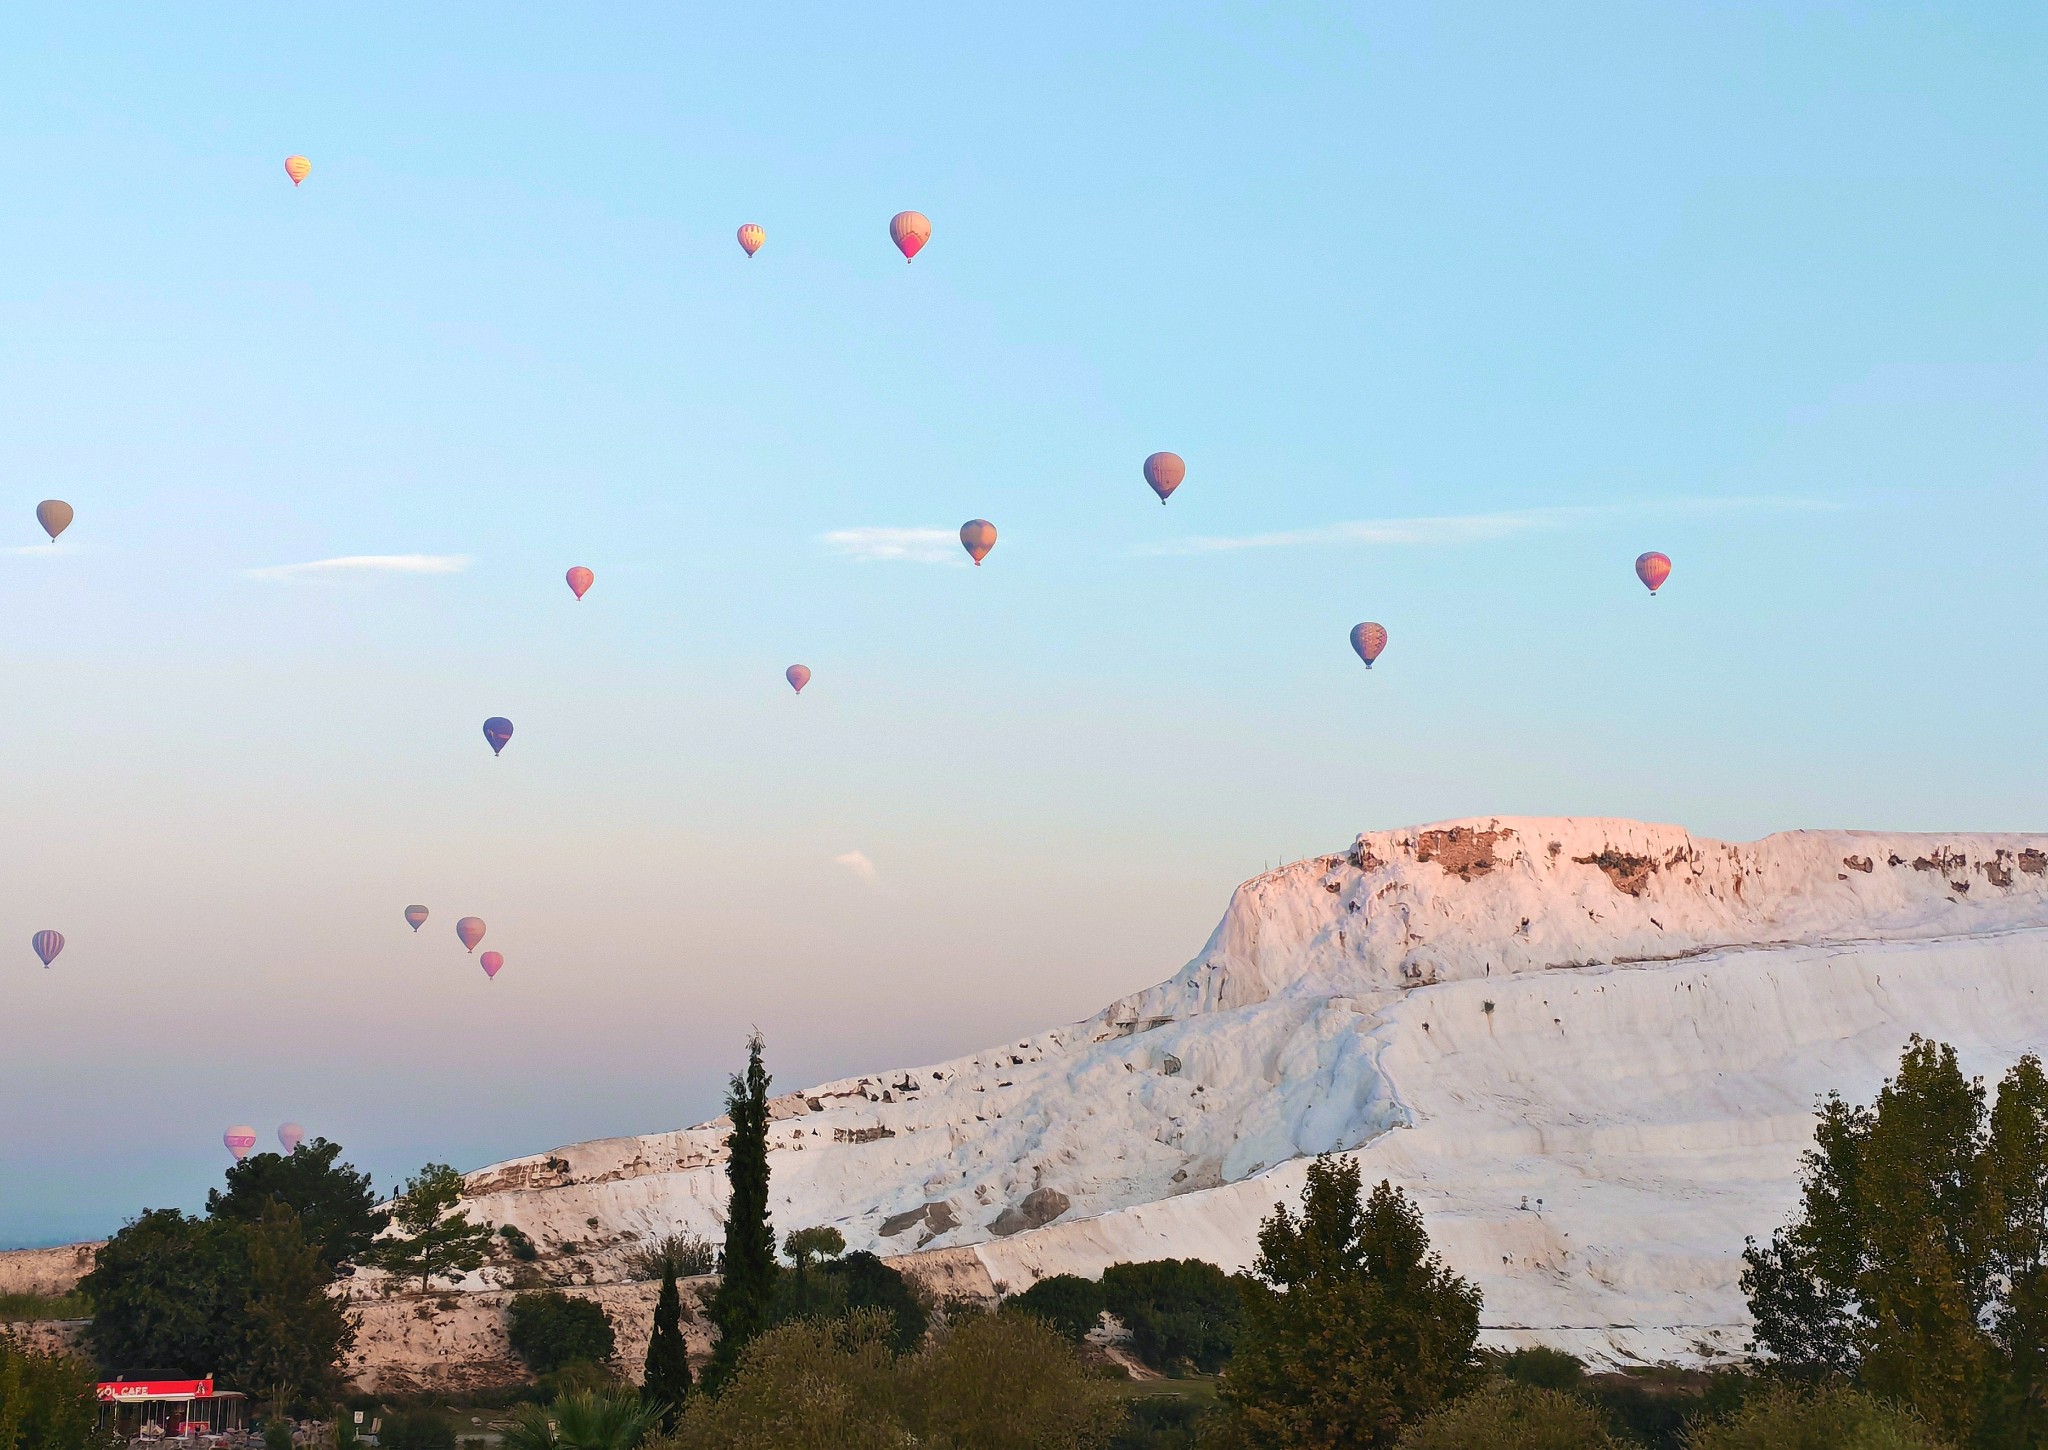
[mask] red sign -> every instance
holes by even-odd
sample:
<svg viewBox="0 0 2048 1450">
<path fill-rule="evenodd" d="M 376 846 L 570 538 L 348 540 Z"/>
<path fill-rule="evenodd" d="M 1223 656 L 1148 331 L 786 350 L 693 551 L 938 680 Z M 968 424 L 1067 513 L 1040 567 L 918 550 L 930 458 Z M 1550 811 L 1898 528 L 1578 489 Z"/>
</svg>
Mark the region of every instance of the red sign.
<svg viewBox="0 0 2048 1450">
<path fill-rule="evenodd" d="M 103 1402 L 122 1402 L 152 1400 L 180 1400 L 210 1398 L 214 1396 L 214 1381 L 209 1377 L 200 1380 L 158 1381 L 126 1381 L 100 1382 L 96 1388 L 97 1399 Z"/>
</svg>

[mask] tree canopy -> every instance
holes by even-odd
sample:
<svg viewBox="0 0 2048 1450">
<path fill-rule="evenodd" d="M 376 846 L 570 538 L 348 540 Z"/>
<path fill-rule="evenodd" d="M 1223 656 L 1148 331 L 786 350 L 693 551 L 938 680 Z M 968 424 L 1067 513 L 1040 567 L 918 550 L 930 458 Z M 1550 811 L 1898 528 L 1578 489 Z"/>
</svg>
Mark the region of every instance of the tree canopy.
<svg viewBox="0 0 2048 1450">
<path fill-rule="evenodd" d="M 707 1384 L 717 1385 L 733 1369 L 745 1344 L 773 1322 L 777 1270 L 774 1229 L 769 1219 L 769 1168 L 767 1154 L 767 1091 L 771 1081 L 763 1062 L 764 1041 L 757 1031 L 748 1040 L 749 1059 L 745 1071 L 730 1078 L 726 1109 L 732 1126 L 728 1134 L 726 1172 L 729 1188 L 725 1241 L 719 1264 L 721 1279 L 708 1311 L 721 1336 L 706 1374 Z"/>
<path fill-rule="evenodd" d="M 368 1261 L 402 1279 L 417 1278 L 424 1294 L 435 1277 L 454 1277 L 475 1270 L 485 1262 L 493 1233 L 490 1224 L 474 1224 L 459 1206 L 465 1188 L 462 1175 L 447 1165 L 428 1163 L 409 1181 L 396 1201 L 393 1217 L 398 1234 L 379 1240 L 367 1254 Z"/>
<path fill-rule="evenodd" d="M 227 1169 L 225 1188 L 209 1191 L 206 1211 L 211 1217 L 257 1221 L 271 1202 L 283 1203 L 299 1216 L 306 1238 L 318 1247 L 326 1264 L 336 1268 L 360 1259 L 389 1220 L 389 1214 L 378 1211 L 370 1176 L 339 1160 L 341 1146 L 318 1136 L 287 1155 L 272 1152 L 256 1153 Z"/>
</svg>

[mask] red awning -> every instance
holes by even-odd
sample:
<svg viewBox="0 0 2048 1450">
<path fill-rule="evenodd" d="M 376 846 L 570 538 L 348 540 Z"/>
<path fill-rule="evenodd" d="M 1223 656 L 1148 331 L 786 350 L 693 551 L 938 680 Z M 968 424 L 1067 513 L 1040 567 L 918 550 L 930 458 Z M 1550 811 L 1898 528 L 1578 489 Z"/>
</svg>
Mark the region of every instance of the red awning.
<svg viewBox="0 0 2048 1450">
<path fill-rule="evenodd" d="M 155 1400 L 188 1400 L 214 1397 L 214 1380 L 210 1377 L 198 1380 L 99 1382 L 96 1388 L 97 1399 L 102 1402 L 131 1402 Z"/>
</svg>

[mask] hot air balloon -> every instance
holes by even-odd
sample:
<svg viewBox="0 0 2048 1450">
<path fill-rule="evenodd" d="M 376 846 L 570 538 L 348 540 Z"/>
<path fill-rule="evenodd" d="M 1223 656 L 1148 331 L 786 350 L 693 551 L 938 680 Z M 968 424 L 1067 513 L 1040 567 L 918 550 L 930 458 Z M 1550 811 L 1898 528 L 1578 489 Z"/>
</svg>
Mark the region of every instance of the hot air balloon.
<svg viewBox="0 0 2048 1450">
<path fill-rule="evenodd" d="M 808 667 L 801 664 L 793 664 L 785 672 L 785 677 L 795 692 L 799 694 L 811 678 L 812 674 Z"/>
<path fill-rule="evenodd" d="M 486 924 L 480 917 L 466 916 L 458 920 L 456 927 L 457 936 L 473 955 L 476 946 L 483 938 L 486 932 Z"/>
<path fill-rule="evenodd" d="M 257 1136 L 254 1128 L 244 1124 L 228 1128 L 223 1135 L 223 1143 L 238 1163 L 242 1161 L 256 1144 Z"/>
<path fill-rule="evenodd" d="M 414 904 L 407 907 L 404 913 L 404 918 L 416 933 L 429 917 L 429 910 L 423 905 Z"/>
<path fill-rule="evenodd" d="M 594 581 L 594 574 L 588 568 L 577 566 L 569 569 L 566 573 L 565 578 L 575 597 L 580 600 L 591 586 Z"/>
<path fill-rule="evenodd" d="M 32 935 L 32 947 L 47 969 L 62 950 L 65 943 L 64 936 L 53 930 L 41 930 Z"/>
<path fill-rule="evenodd" d="M 288 1156 L 295 1152 L 305 1136 L 303 1128 L 297 1122 L 287 1122 L 278 1128 L 277 1135 L 284 1152 Z"/>
<path fill-rule="evenodd" d="M 71 505 L 61 500 L 49 499 L 38 504 L 36 514 L 38 521 L 53 542 L 68 528 L 74 517 L 74 511 Z"/>
<path fill-rule="evenodd" d="M 977 567 L 993 548 L 997 538 L 997 532 L 994 526 L 986 520 L 974 519 L 963 525 L 959 532 L 961 541 Z"/>
<path fill-rule="evenodd" d="M 907 262 L 913 259 L 928 241 L 931 234 L 931 224 L 925 216 L 915 211 L 903 211 L 895 215 L 891 220 L 889 228 L 891 239 L 903 254 Z"/>
<path fill-rule="evenodd" d="M 1672 564 L 1668 556 L 1660 552 L 1652 551 L 1640 555 L 1635 563 L 1635 571 L 1639 579 L 1654 596 L 1671 572 Z"/>
<path fill-rule="evenodd" d="M 483 953 L 479 960 L 481 966 L 488 978 L 493 979 L 502 967 L 504 960 L 502 954 L 493 950 Z"/>
<path fill-rule="evenodd" d="M 513 723 L 503 717 L 490 717 L 483 724 L 483 732 L 491 745 L 495 756 L 499 754 L 514 732 Z"/>
<path fill-rule="evenodd" d="M 1185 477 L 1185 463 L 1179 456 L 1171 452 L 1155 452 L 1146 459 L 1143 466 L 1144 477 L 1163 505 Z"/>
<path fill-rule="evenodd" d="M 291 155 L 285 159 L 284 168 L 296 188 L 310 172 L 311 166 L 310 161 L 302 155 Z"/>
<path fill-rule="evenodd" d="M 1350 635 L 1351 644 L 1368 669 L 1384 650 L 1388 638 L 1386 630 L 1378 623 L 1364 622 L 1355 626 Z"/>
<path fill-rule="evenodd" d="M 765 241 L 765 233 L 762 227 L 757 224 L 749 223 L 741 226 L 737 233 L 738 242 L 750 258 L 758 251 Z"/>
</svg>

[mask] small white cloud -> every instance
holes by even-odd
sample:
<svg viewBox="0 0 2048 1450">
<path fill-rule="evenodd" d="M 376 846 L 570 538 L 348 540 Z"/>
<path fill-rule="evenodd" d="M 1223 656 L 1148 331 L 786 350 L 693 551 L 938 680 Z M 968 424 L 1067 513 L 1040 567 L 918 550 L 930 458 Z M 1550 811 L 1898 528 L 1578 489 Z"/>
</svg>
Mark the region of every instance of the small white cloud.
<svg viewBox="0 0 2048 1450">
<path fill-rule="evenodd" d="M 842 866 L 864 881 L 873 882 L 876 878 L 876 866 L 862 851 L 854 850 L 832 858 L 833 864 Z"/>
<path fill-rule="evenodd" d="M 956 531 L 938 528 L 909 528 L 871 527 L 833 531 L 823 535 L 824 542 L 840 554 L 862 561 L 896 561 L 942 564 L 963 564 L 967 561 Z"/>
<path fill-rule="evenodd" d="M 0 549 L 0 553 L 11 555 L 42 555 L 55 554 L 62 551 L 55 541 L 12 547 Z"/>
<path fill-rule="evenodd" d="M 394 555 L 345 556 L 301 563 L 266 567 L 246 571 L 246 578 L 270 581 L 290 581 L 351 573 L 395 573 L 429 575 L 445 575 L 464 572 L 472 562 L 468 555 L 452 555 L 403 554 Z"/>
</svg>

